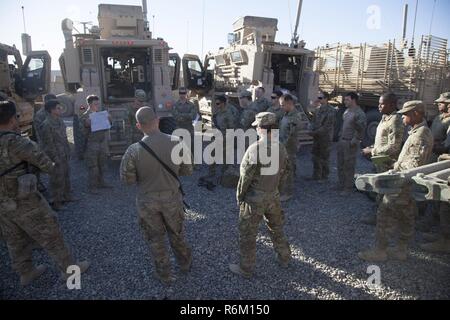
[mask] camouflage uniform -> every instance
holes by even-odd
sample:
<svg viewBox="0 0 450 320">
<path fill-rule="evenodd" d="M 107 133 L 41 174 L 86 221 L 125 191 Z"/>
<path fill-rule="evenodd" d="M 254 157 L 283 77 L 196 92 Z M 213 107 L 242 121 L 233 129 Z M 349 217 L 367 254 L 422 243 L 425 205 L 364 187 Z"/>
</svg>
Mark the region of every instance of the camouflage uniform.
<svg viewBox="0 0 450 320">
<path fill-rule="evenodd" d="M 258 99 L 253 102 L 255 105 L 255 109 L 257 110 L 257 114 L 258 113 L 266 112 L 272 105 L 272 104 L 269 100 L 264 97 L 263 97 L 259 99 Z"/>
<path fill-rule="evenodd" d="M 105 185 L 104 178 L 104 168 L 106 164 L 108 156 L 108 131 L 104 130 L 95 132 L 91 132 L 91 129 L 87 122 L 92 111 L 88 110 L 79 118 L 84 130 L 84 135 L 86 138 L 86 146 L 84 159 L 88 168 L 88 184 L 89 188 L 99 187 Z"/>
<path fill-rule="evenodd" d="M 184 129 L 189 131 L 191 138 L 190 144 L 190 148 L 193 149 L 194 145 L 194 128 L 192 123 L 198 113 L 194 104 L 188 101 L 185 102 L 177 101 L 173 108 L 172 113 L 174 117 L 177 122 L 177 127 L 180 129 Z"/>
<path fill-rule="evenodd" d="M 279 106 L 276 108 L 272 106 L 267 110 L 267 112 L 274 113 L 276 115 L 277 119 L 277 124 L 280 124 L 281 121 L 285 114 L 285 113 L 281 107 Z"/>
<path fill-rule="evenodd" d="M 344 114 L 343 119 L 342 135 L 338 144 L 337 157 L 338 174 L 339 182 L 339 187 L 344 189 L 345 191 L 349 191 L 352 189 L 354 182 L 354 177 L 356 164 L 357 152 L 358 151 L 366 129 L 366 117 L 364 112 L 359 106 L 354 109 L 347 109 Z"/>
<path fill-rule="evenodd" d="M 184 207 L 179 183 L 162 167 L 160 163 L 139 144 L 130 145 L 122 160 L 120 170 L 121 180 L 128 184 L 138 184 L 137 205 L 140 226 L 145 238 L 148 242 L 154 259 L 157 276 L 164 281 L 171 277 L 170 263 L 164 237 L 168 234 L 170 244 L 181 268 L 187 272 L 191 263 L 191 250 L 185 239 L 184 226 Z M 193 171 L 193 166 L 189 164 L 174 165 L 171 159 L 172 148 L 179 143 L 172 140 L 170 136 L 157 132 L 144 137 L 142 141 L 148 145 L 157 153 L 159 158 L 180 176 L 191 175 Z"/>
<path fill-rule="evenodd" d="M 298 144 L 299 134 L 301 123 L 301 115 L 299 111 L 295 108 L 290 112 L 286 113 L 282 119 L 280 125 L 280 141 L 285 147 L 287 151 L 288 157 L 288 165 L 286 169 L 287 173 L 286 172 L 287 177 L 285 183 L 282 187 L 280 191 L 281 191 L 282 196 L 292 196 L 294 191 L 294 182 L 296 171 Z"/>
<path fill-rule="evenodd" d="M 43 123 L 41 130 L 42 149 L 51 160 L 55 163 L 55 167 L 50 176 L 50 188 L 53 200 L 53 202 L 58 203 L 64 202 L 70 198 L 71 187 L 70 182 L 70 169 L 69 165 L 70 155 L 70 148 L 68 140 L 67 140 L 66 127 L 62 119 L 49 116 Z"/>
<path fill-rule="evenodd" d="M 255 119 L 257 112 L 254 108 L 253 104 L 250 105 L 244 108 L 241 114 L 239 123 L 239 127 L 245 131 L 250 129 L 252 128 L 252 124 L 255 120 Z"/>
<path fill-rule="evenodd" d="M 329 105 L 320 105 L 314 112 L 312 123 L 313 145 L 312 149 L 314 173 L 312 178 L 320 180 L 323 179 L 328 179 L 329 173 L 329 166 L 330 148 L 334 129 L 335 117 L 336 117 L 334 109 Z"/>
<path fill-rule="evenodd" d="M 33 125 L 36 138 L 39 144 L 41 144 L 41 134 L 42 126 L 44 122 L 49 114 L 48 113 L 43 106 L 35 114 L 33 120 Z"/>
<path fill-rule="evenodd" d="M 447 133 L 449 129 L 450 125 L 450 116 L 446 114 L 441 114 L 434 118 L 431 128 L 431 130 L 434 140 L 434 146 L 433 151 L 432 162 L 437 162 L 438 158 L 444 151 L 440 149 L 445 149 L 445 142 L 447 138 Z"/>
<path fill-rule="evenodd" d="M 137 129 L 136 124 L 136 114 L 137 110 L 135 104 L 136 103 L 131 103 L 127 106 L 128 112 L 128 118 L 130 125 L 130 129 L 129 138 L 130 144 L 135 143 L 139 141 L 143 138 L 143 135 L 141 131 Z"/>
<path fill-rule="evenodd" d="M 411 197 L 411 186 L 409 185 L 404 187 L 400 194 L 396 195 L 385 195 L 377 213 L 377 240 L 380 247 L 387 248 L 388 242 L 386 231 L 389 227 L 389 219 L 392 217 L 397 217 L 397 221 L 400 232 L 400 237 L 399 242 L 406 244 L 412 237 L 414 229 L 415 213 L 416 207 L 415 203 Z M 394 170 L 398 172 L 415 168 L 428 164 L 432 154 L 433 140 L 432 134 L 425 121 L 411 131 L 409 137 L 402 150 L 398 160 L 394 165 Z"/>
<path fill-rule="evenodd" d="M 236 129 L 235 122 L 235 118 L 233 114 L 232 110 L 227 107 L 223 109 L 217 111 L 213 118 L 215 126 L 221 133 L 223 137 L 223 152 L 224 160 L 226 160 L 226 131 L 230 129 Z M 209 177 L 215 177 L 216 173 L 216 168 L 217 164 L 213 164 L 209 166 Z M 228 165 L 224 164 L 221 171 L 223 175 L 228 168 Z"/>
<path fill-rule="evenodd" d="M 383 115 L 380 124 L 378 125 L 375 139 L 375 143 L 372 150 L 372 156 L 389 156 L 390 160 L 381 165 L 378 165 L 376 169 L 378 173 L 385 172 L 392 169 L 393 165 L 397 160 L 401 150 L 403 142 L 403 138 L 405 131 L 405 127 L 402 120 L 402 117 L 399 113 L 395 112 L 389 115 Z"/>
<path fill-rule="evenodd" d="M 283 232 L 284 220 L 284 214 L 280 202 L 279 186 L 286 173 L 288 158 L 285 146 L 274 141 L 279 149 L 279 157 L 275 160 L 279 162 L 279 168 L 277 173 L 273 175 L 263 175 L 260 170 L 267 166 L 260 163 L 258 153 L 261 148 L 266 148 L 269 150 L 263 152 L 271 156 L 272 146 L 270 139 L 264 138 L 251 145 L 245 154 L 240 169 L 240 177 L 237 189 L 237 200 L 240 205 L 239 227 L 240 237 L 240 268 L 248 277 L 253 273 L 256 262 L 256 240 L 260 223 L 264 219 L 268 227 L 275 251 L 277 252 L 279 261 L 283 264 L 288 263 L 291 257 L 291 252 L 289 244 Z M 264 120 L 271 120 L 274 124 L 276 121 L 276 115 L 269 113 L 273 118 Z M 264 114 L 259 114 L 258 117 L 263 117 Z"/>
<path fill-rule="evenodd" d="M 65 272 L 68 266 L 75 264 L 71 255 L 66 246 L 55 215 L 43 197 L 39 192 L 32 192 L 25 198 L 18 199 L 18 178 L 27 173 L 23 165 L 19 167 L 0 179 L 0 226 L 8 248 L 14 270 L 23 276 L 30 273 L 34 268 L 32 262 L 32 253 L 30 243 L 31 239 L 35 240 L 40 246 L 46 250 L 55 261 L 61 271 Z M 45 172 L 50 172 L 53 168 L 53 162 L 43 153 L 38 148 L 33 142 L 16 134 L 11 133 L 0 137 L 0 173 L 5 171 L 24 161 L 36 167 Z"/>
</svg>

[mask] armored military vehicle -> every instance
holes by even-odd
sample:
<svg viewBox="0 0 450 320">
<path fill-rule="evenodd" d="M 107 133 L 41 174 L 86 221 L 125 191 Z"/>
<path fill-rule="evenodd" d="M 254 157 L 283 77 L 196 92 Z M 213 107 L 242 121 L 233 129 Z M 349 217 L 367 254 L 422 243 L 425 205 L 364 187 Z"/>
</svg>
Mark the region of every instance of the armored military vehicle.
<svg viewBox="0 0 450 320">
<path fill-rule="evenodd" d="M 148 104 L 154 107 L 161 118 L 171 117 L 170 110 L 173 101 L 172 90 L 178 88 L 180 60 L 176 55 L 169 56 L 169 45 L 162 39 L 154 39 L 148 28 L 146 0 L 142 6 L 100 4 L 98 15 L 99 27 L 94 26 L 87 32 L 80 34 L 73 34 L 73 22 L 68 19 L 63 20 L 62 27 L 65 39 L 65 49 L 60 58 L 60 64 L 66 90 L 66 94 L 57 96 L 66 107 L 66 116 L 74 112 L 74 131 L 78 131 L 77 121 L 78 115 L 86 110 L 86 97 L 93 94 L 99 96 L 104 109 L 108 110 L 112 118 L 112 127 L 110 131 L 110 156 L 122 155 L 131 143 L 131 124 L 128 106 L 134 102 L 135 90 L 140 89 L 146 92 L 148 99 Z M 74 132 L 76 146 L 79 134 Z"/>
<path fill-rule="evenodd" d="M 48 51 L 35 51 L 27 52 L 27 56 L 24 64 L 19 50 L 15 46 L 11 46 L 4 44 L 0 44 L 0 94 L 3 99 L 10 99 L 16 102 L 20 116 L 20 126 L 24 134 L 32 135 L 32 124 L 35 106 L 42 100 L 42 96 L 49 92 L 51 71 L 51 59 Z"/>
<path fill-rule="evenodd" d="M 439 112 L 434 104 L 435 99 L 443 92 L 450 91 L 450 82 L 449 53 L 447 49 L 448 40 L 429 35 L 421 37 L 419 49 L 407 49 L 402 41 L 391 40 L 381 45 L 373 45 L 365 43 L 357 45 L 345 44 L 327 45 L 316 49 L 317 58 L 314 70 L 320 75 L 319 85 L 321 89 L 330 93 L 335 97 L 335 104 L 342 107 L 343 95 L 348 92 L 355 91 L 360 95 L 360 102 L 367 115 L 368 124 L 363 144 L 367 146 L 373 143 L 381 116 L 378 110 L 379 97 L 383 94 L 389 92 L 394 93 L 400 97 L 400 104 L 409 100 L 423 100 L 427 107 L 428 120 L 432 120 Z"/>
<path fill-rule="evenodd" d="M 266 89 L 266 98 L 270 99 L 273 90 L 277 89 L 291 93 L 298 98 L 298 106 L 309 107 L 312 100 L 316 98 L 318 90 L 316 76 L 313 70 L 315 55 L 314 51 L 306 49 L 304 42 L 298 42 L 296 36 L 291 44 L 283 44 L 275 41 L 277 29 L 277 19 L 249 16 L 237 19 L 233 26 L 234 32 L 229 35 L 229 46 L 207 54 L 203 62 L 196 55 L 185 55 L 182 60 L 183 77 L 185 86 L 196 94 L 199 99 L 199 109 L 207 125 L 211 125 L 211 118 L 215 111 L 213 101 L 215 95 L 226 95 L 233 104 L 239 106 L 238 98 L 240 91 L 247 90 L 253 92 L 259 85 Z M 307 129 L 308 119 L 304 113 L 303 131 Z M 300 139 L 305 142 L 312 140 L 309 136 L 305 135 Z"/>
</svg>

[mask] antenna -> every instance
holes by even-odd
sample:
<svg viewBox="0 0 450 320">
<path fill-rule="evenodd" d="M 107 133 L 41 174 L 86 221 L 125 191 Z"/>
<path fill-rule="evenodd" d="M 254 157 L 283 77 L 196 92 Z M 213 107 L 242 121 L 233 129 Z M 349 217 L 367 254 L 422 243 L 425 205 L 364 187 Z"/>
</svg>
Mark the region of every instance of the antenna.
<svg viewBox="0 0 450 320">
<path fill-rule="evenodd" d="M 25 12 L 25 9 L 23 5 L 21 8 L 22 9 L 23 23 L 24 29 L 24 33 L 27 33 L 26 28 Z"/>
<path fill-rule="evenodd" d="M 436 2 L 438 1 L 434 0 L 433 8 L 432 13 L 432 15 L 430 23 L 429 35 L 431 36 L 432 27 L 434 18 L 435 10 L 436 6 Z"/>
<path fill-rule="evenodd" d="M 297 33 L 300 21 L 301 14 L 303 2 L 303 0 L 299 0 L 297 13 L 296 22 L 292 39 L 291 43 L 291 47 L 292 45 L 294 47 L 298 45 L 298 40 L 299 38 L 298 33 Z"/>
<path fill-rule="evenodd" d="M 153 21 L 153 34 L 157 34 L 155 32 L 155 15 L 152 15 Z"/>
<path fill-rule="evenodd" d="M 204 48 L 204 37 L 205 21 L 205 0 L 203 0 L 203 9 L 202 26 L 202 52 L 201 50 L 202 54 L 201 57 L 203 60 Z"/>
<path fill-rule="evenodd" d="M 414 45 L 415 32 L 416 28 L 417 16 L 418 10 L 419 0 L 416 0 L 415 16 L 414 20 L 414 24 L 412 37 L 411 46 L 408 53 L 410 57 L 415 57 L 416 51 Z"/>
</svg>

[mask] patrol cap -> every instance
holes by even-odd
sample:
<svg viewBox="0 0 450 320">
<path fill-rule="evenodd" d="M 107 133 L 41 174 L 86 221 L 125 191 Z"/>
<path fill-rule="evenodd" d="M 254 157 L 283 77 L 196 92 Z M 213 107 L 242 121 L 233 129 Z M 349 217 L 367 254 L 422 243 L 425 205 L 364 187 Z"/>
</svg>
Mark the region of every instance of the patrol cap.
<svg viewBox="0 0 450 320">
<path fill-rule="evenodd" d="M 441 97 L 434 102 L 438 103 L 450 103 L 450 92 L 445 92 L 447 93 L 443 93 L 439 96 Z"/>
<path fill-rule="evenodd" d="M 147 124 L 154 120 L 158 118 L 158 117 L 153 109 L 153 108 L 147 106 L 139 109 L 136 113 L 136 121 L 141 124 Z"/>
<path fill-rule="evenodd" d="M 252 98 L 252 93 L 246 90 L 242 91 L 239 95 L 239 98 Z"/>
<path fill-rule="evenodd" d="M 179 94 L 187 94 L 187 89 L 183 87 L 179 88 Z"/>
<path fill-rule="evenodd" d="M 135 91 L 135 98 L 140 101 L 142 102 L 146 102 L 147 98 L 147 96 L 144 90 L 139 89 Z"/>
<path fill-rule="evenodd" d="M 270 112 L 263 112 L 256 115 L 256 120 L 252 124 L 253 127 L 263 127 L 275 125 L 277 122 L 277 118 L 275 114 Z"/>
<path fill-rule="evenodd" d="M 421 101 L 416 100 L 412 101 L 409 101 L 404 104 L 403 107 L 398 113 L 403 114 L 405 114 L 411 111 L 416 111 L 424 113 L 425 111 L 425 106 L 423 102 Z"/>
</svg>

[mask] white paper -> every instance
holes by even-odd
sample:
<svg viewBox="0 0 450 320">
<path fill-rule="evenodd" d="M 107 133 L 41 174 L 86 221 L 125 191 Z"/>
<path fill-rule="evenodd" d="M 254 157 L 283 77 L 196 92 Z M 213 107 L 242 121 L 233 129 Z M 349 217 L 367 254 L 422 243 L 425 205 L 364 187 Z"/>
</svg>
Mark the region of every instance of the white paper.
<svg viewBox="0 0 450 320">
<path fill-rule="evenodd" d="M 92 113 L 89 115 L 91 122 L 91 132 L 95 132 L 104 130 L 108 130 L 112 127 L 111 126 L 109 119 L 109 115 L 107 111 L 104 111 L 100 112 L 96 112 Z"/>
</svg>

